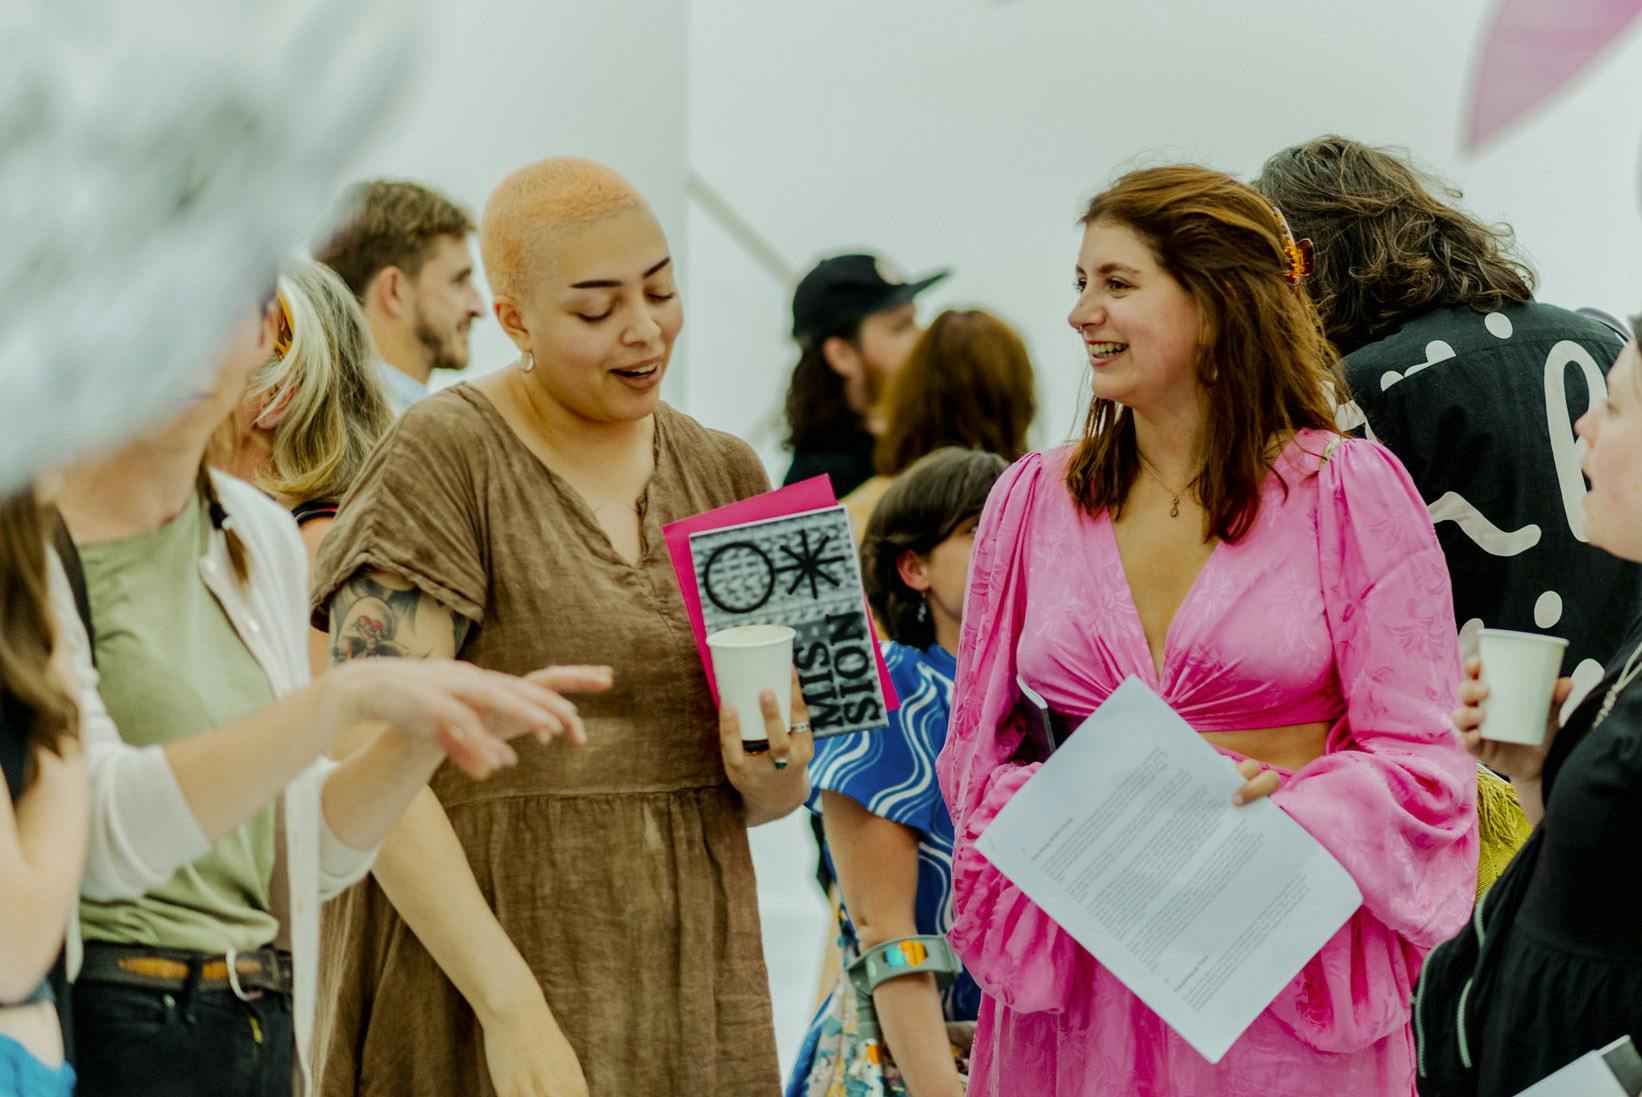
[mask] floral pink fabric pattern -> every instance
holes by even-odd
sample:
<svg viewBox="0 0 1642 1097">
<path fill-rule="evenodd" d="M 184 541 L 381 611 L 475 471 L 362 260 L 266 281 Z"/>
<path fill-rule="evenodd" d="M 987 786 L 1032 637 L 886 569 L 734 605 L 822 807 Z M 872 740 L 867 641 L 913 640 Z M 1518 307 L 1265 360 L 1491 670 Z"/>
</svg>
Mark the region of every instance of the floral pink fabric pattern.
<svg viewBox="0 0 1642 1097">
<path fill-rule="evenodd" d="M 956 827 L 952 942 L 985 992 L 972 1064 L 970 1094 L 1286 1097 L 1413 1094 L 1414 1069 L 1409 1000 L 1423 954 L 1462 926 L 1471 906 L 1476 876 L 1475 767 L 1450 731 L 1448 718 L 1460 674 L 1448 576 L 1427 512 L 1401 464 L 1376 443 L 1303 431 L 1275 462 L 1255 525 L 1241 542 L 1218 545 L 1170 626 L 1161 675 L 1157 673 L 1127 586 L 1109 519 L 1080 512 L 1063 483 L 1068 450 L 1027 456 L 993 490 L 977 534 L 949 737 L 937 769 Z M 1131 673 L 1140 676 L 1200 731 L 1220 731 L 1330 720 L 1327 754 L 1286 777 L 1274 800 L 1339 859 L 1365 894 L 1364 905 L 1216 1065 L 1207 1063 L 977 852 L 973 841 L 1038 767 L 1013 760 L 1022 733 L 1014 718 L 1017 671 L 1059 711 L 1090 713 Z"/>
</svg>

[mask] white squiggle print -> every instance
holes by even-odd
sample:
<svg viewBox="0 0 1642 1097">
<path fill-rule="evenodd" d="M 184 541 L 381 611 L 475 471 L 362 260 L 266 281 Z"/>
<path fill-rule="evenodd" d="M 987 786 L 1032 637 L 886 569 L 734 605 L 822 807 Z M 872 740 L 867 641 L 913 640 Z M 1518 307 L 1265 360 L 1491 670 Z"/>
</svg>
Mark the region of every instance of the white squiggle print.
<svg viewBox="0 0 1642 1097">
<path fill-rule="evenodd" d="M 928 790 L 935 781 L 935 746 L 910 734 L 905 738 L 914 765 L 901 783 L 883 789 L 869 807 L 876 814 L 892 818 L 905 805 L 915 805 L 928 796 Z M 953 683 L 925 664 L 918 668 L 922 681 L 912 697 L 903 701 L 902 723 L 928 721 L 930 710 L 940 710 L 952 695 Z"/>
<path fill-rule="evenodd" d="M 1578 366 L 1584 378 L 1589 397 L 1588 405 L 1594 405 L 1606 398 L 1605 376 L 1588 350 L 1572 340 L 1563 340 L 1553 346 L 1545 363 L 1544 385 L 1547 422 L 1556 474 L 1570 531 L 1580 542 L 1586 542 L 1583 502 L 1587 487 L 1579 464 L 1586 450 L 1586 442 L 1573 435 L 1564 380 L 1568 366 Z"/>
<path fill-rule="evenodd" d="M 1442 340 L 1433 340 L 1426 345 L 1426 360 L 1410 367 L 1405 372 L 1387 371 L 1382 374 L 1380 381 L 1383 391 L 1425 369 L 1456 357 L 1456 353 L 1450 344 Z"/>
<path fill-rule="evenodd" d="M 1572 689 L 1559 714 L 1559 719 L 1564 723 L 1578 705 L 1600 681 L 1604 673 L 1602 664 L 1593 659 L 1588 658 L 1581 661 L 1571 673 Z"/>
<path fill-rule="evenodd" d="M 1562 596 L 1556 590 L 1547 590 L 1536 600 L 1533 611 L 1536 628 L 1547 629 L 1554 627 L 1561 619 L 1564 609 Z"/>
<path fill-rule="evenodd" d="M 1369 441 L 1379 441 L 1361 407 L 1354 399 L 1338 405 L 1335 412 L 1337 429 L 1344 434 L 1361 427 Z"/>
<path fill-rule="evenodd" d="M 1541 539 L 1541 528 L 1533 522 L 1513 532 L 1501 531 L 1472 504 L 1457 493 L 1450 490 L 1428 506 L 1432 522 L 1453 521 L 1477 544 L 1492 555 L 1506 557 L 1515 556 L 1538 544 Z"/>
</svg>

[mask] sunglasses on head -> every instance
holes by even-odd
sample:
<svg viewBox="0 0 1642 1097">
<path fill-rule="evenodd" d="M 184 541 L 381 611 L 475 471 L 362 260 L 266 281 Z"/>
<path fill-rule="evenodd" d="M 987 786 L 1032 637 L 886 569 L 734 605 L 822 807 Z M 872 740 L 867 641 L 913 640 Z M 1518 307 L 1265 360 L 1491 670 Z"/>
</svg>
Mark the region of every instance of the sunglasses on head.
<svg viewBox="0 0 1642 1097">
<path fill-rule="evenodd" d="M 275 283 L 271 284 L 261 298 L 261 311 L 265 316 L 272 310 L 276 321 L 274 351 L 275 357 L 284 357 L 289 350 L 294 340 L 294 329 L 288 304 Z"/>
</svg>

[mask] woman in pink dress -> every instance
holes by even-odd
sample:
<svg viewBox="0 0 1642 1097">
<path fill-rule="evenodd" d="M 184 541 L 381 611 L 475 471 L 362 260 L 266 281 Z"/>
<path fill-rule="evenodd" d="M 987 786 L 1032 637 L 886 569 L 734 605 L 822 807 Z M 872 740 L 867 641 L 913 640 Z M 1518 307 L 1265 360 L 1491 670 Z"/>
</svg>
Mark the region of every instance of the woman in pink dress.
<svg viewBox="0 0 1642 1097">
<path fill-rule="evenodd" d="M 1099 1094 L 1279 1097 L 1409 1097 L 1415 1076 L 1409 998 L 1423 954 L 1462 925 L 1471 907 L 1476 875 L 1475 767 L 1447 726 L 1460 674 L 1447 571 L 1425 508 L 1400 463 L 1379 445 L 1332 432 L 1332 352 L 1298 283 L 1309 270 L 1309 245 L 1296 245 L 1278 213 L 1248 187 L 1208 169 L 1180 166 L 1131 172 L 1089 204 L 1070 322 L 1086 343 L 1094 398 L 1081 442 L 1018 461 L 992 491 L 976 540 L 949 738 L 938 771 L 956 825 L 953 944 L 984 991 L 969 1093 L 1083 1097 Z M 1074 727 L 1131 674 L 1144 681 L 1242 770 L 1241 803 L 1269 795 L 1350 871 L 1364 904 L 1215 1065 L 1206 1061 L 978 853 L 974 840 L 1036 770 L 1017 717 L 1017 674 Z"/>
</svg>

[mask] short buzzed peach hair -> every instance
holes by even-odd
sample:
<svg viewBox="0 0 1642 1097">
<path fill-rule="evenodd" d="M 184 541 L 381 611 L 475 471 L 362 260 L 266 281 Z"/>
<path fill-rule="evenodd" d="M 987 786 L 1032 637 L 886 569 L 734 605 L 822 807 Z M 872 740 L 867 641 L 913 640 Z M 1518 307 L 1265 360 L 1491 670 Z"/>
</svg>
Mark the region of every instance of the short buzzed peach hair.
<svg viewBox="0 0 1642 1097">
<path fill-rule="evenodd" d="M 593 160 L 570 157 L 553 157 L 532 163 L 509 174 L 493 189 L 484 206 L 479 227 L 479 243 L 484 268 L 493 294 L 520 297 L 540 270 L 543 257 L 550 254 L 558 238 L 582 223 L 647 204 L 635 189 L 614 170 Z"/>
</svg>

